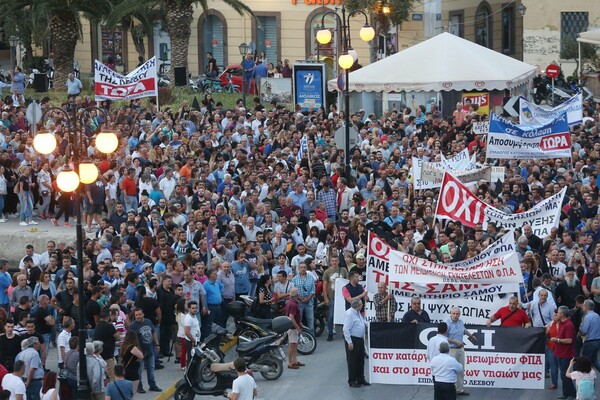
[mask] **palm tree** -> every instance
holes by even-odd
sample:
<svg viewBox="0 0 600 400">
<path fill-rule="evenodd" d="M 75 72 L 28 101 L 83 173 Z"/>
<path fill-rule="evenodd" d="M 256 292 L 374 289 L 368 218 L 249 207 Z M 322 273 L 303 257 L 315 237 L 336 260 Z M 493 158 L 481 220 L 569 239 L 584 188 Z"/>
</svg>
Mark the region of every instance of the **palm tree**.
<svg viewBox="0 0 600 400">
<path fill-rule="evenodd" d="M 166 14 L 166 29 L 169 35 L 171 43 L 171 65 L 178 66 L 188 67 L 188 50 L 191 33 L 191 25 L 193 18 L 194 5 L 199 5 L 205 12 L 209 9 L 208 4 L 208 0 L 123 0 L 114 7 L 111 14 L 108 19 L 109 24 L 113 24 L 129 16 L 135 16 L 138 11 L 141 7 L 157 8 L 164 7 Z M 241 0 L 223 0 L 222 2 L 228 5 L 241 15 L 245 12 L 254 17 L 252 10 Z M 173 67 L 170 73 L 173 79 Z"/>
<path fill-rule="evenodd" d="M 54 85 L 60 88 L 64 87 L 69 73 L 73 71 L 73 63 L 76 44 L 82 35 L 82 17 L 91 20 L 101 20 L 103 16 L 108 15 L 112 7 L 110 0 L 0 0 L 0 15 L 8 16 L 13 15 L 19 10 L 26 10 L 31 19 L 32 26 L 48 26 L 46 33 L 50 35 L 54 52 L 54 66 L 55 70 Z"/>
</svg>

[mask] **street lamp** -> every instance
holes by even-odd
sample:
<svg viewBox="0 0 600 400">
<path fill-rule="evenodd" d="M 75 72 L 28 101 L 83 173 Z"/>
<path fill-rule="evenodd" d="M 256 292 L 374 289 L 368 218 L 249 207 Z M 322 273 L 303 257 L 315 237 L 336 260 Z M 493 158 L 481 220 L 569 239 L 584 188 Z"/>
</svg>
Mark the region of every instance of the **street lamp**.
<svg viewBox="0 0 600 400">
<path fill-rule="evenodd" d="M 527 7 L 521 2 L 517 8 L 517 10 L 522 20 L 521 36 L 522 52 L 522 62 L 524 59 L 524 17 L 526 13 Z"/>
<path fill-rule="evenodd" d="M 14 50 L 18 44 L 19 40 L 15 35 L 11 35 L 9 38 L 10 52 L 10 59 L 11 65 L 10 69 L 14 69 L 15 65 L 14 56 L 13 51 L 14 53 Z"/>
<path fill-rule="evenodd" d="M 349 84 L 349 73 L 350 69 L 358 59 L 358 54 L 352 47 L 350 33 L 350 18 L 354 15 L 358 13 L 362 14 L 365 18 L 365 23 L 359 33 L 361 40 L 368 42 L 374 38 L 375 32 L 369 23 L 367 14 L 362 10 L 350 12 L 346 15 L 346 8 L 342 4 L 341 11 L 341 17 L 338 13 L 338 9 L 323 14 L 321 24 L 321 29 L 317 33 L 317 41 L 323 45 L 328 43 L 331 39 L 331 34 L 330 30 L 324 28 L 325 17 L 330 14 L 334 15 L 338 22 L 341 32 L 342 49 L 343 53 L 338 58 L 338 65 L 345 71 L 344 101 L 345 99 L 345 148 L 346 176 L 348 180 L 351 176 L 350 143 L 350 107 Z"/>
<path fill-rule="evenodd" d="M 57 184 L 60 190 L 67 193 L 73 192 L 75 197 L 77 261 L 78 291 L 81 301 L 78 312 L 79 324 L 78 328 L 79 346 L 79 374 L 77 387 L 79 399 L 84 400 L 90 399 L 91 394 L 87 374 L 86 357 L 85 353 L 86 333 L 85 312 L 83 264 L 83 239 L 81 201 L 81 183 L 88 184 L 94 182 L 98 176 L 98 169 L 91 159 L 80 159 L 81 155 L 86 153 L 83 143 L 83 118 L 89 116 L 90 111 L 94 110 L 106 117 L 104 111 L 97 107 L 88 107 L 84 109 L 78 120 L 73 109 L 72 116 L 67 110 L 57 107 L 50 107 L 42 114 L 42 123 L 53 113 L 59 113 L 65 116 L 67 120 L 65 128 L 68 132 L 71 154 L 66 154 L 68 160 L 72 156 L 74 170 L 68 167 L 63 168 L 57 176 Z M 34 138 L 34 149 L 42 154 L 51 154 L 57 146 L 56 138 L 46 130 L 40 130 Z M 101 132 L 96 137 L 96 148 L 103 153 L 112 153 L 118 148 L 118 139 L 113 132 Z"/>
<path fill-rule="evenodd" d="M 242 77 L 243 83 L 242 81 L 243 86 L 242 88 L 244 107 L 246 107 L 246 91 L 245 72 L 243 66 L 244 57 L 246 56 L 248 52 L 250 47 L 249 46 L 246 42 L 242 42 L 239 46 L 239 50 L 240 54 L 242 57 Z"/>
</svg>

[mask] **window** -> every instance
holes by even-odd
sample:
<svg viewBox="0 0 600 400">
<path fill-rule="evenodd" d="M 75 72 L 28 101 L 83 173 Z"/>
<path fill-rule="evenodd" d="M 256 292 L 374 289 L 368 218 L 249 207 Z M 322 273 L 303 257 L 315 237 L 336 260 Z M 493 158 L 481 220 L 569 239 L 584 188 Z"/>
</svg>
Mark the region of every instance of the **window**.
<svg viewBox="0 0 600 400">
<path fill-rule="evenodd" d="M 307 37 L 307 45 L 306 54 L 307 60 L 311 54 L 316 57 L 318 48 L 319 57 L 335 57 L 335 44 L 337 39 L 336 28 L 336 23 L 335 16 L 331 14 L 327 15 L 324 20 L 324 27 L 332 32 L 332 38 L 330 42 L 324 45 L 319 44 L 316 38 L 316 34 L 321 28 L 321 23 L 325 13 L 321 12 L 311 13 L 307 19 L 306 30 L 310 33 Z"/>
<path fill-rule="evenodd" d="M 515 30 L 515 10 L 513 6 L 503 8 L 502 15 L 502 52 L 506 54 L 514 54 Z"/>
<path fill-rule="evenodd" d="M 489 48 L 491 48 L 492 39 L 491 34 L 491 12 L 489 6 L 486 4 L 481 4 L 478 8 L 476 13 L 475 20 L 475 42 L 480 45 Z"/>
<path fill-rule="evenodd" d="M 253 19 L 253 24 L 254 40 L 256 44 L 256 52 L 259 60 L 263 53 L 268 61 L 276 64 L 280 57 L 280 36 L 279 13 L 264 13 L 257 15 L 257 21 Z"/>
<path fill-rule="evenodd" d="M 118 26 L 114 28 L 109 28 L 106 26 L 98 25 L 99 39 L 100 42 L 98 58 L 103 64 L 113 64 L 117 72 L 124 73 L 126 72 L 126 61 L 125 57 L 126 53 L 126 39 L 122 27 Z"/>
<path fill-rule="evenodd" d="M 463 24 L 464 15 L 462 11 L 451 11 L 449 14 L 449 33 L 459 37 L 464 38 L 464 22 Z"/>
<path fill-rule="evenodd" d="M 589 20 L 589 16 L 588 12 L 561 12 L 561 52 L 565 51 L 567 46 L 572 42 L 576 40 L 578 33 L 588 30 Z"/>
<path fill-rule="evenodd" d="M 199 73 L 201 74 L 205 71 L 208 62 L 207 53 L 211 52 L 216 61 L 220 71 L 223 71 L 228 62 L 227 51 L 227 22 L 224 16 L 217 10 L 211 9 L 201 15 L 198 21 L 198 61 Z"/>
</svg>

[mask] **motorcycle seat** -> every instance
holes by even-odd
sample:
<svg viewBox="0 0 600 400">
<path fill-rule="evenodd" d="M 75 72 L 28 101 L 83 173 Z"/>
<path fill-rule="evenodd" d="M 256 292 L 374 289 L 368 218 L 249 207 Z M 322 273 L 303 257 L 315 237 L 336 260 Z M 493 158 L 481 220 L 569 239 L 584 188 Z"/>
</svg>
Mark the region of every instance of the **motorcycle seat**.
<svg viewBox="0 0 600 400">
<path fill-rule="evenodd" d="M 230 363 L 212 363 L 210 367 L 211 371 L 216 373 L 221 372 L 229 371 L 235 369 L 233 362 L 228 362 Z"/>
<path fill-rule="evenodd" d="M 267 343 L 273 341 L 274 338 L 276 338 L 276 335 L 270 335 L 265 337 L 253 340 L 249 342 L 245 342 L 238 345 L 236 349 L 240 354 L 242 353 L 246 353 L 252 351 L 262 344 Z"/>
<path fill-rule="evenodd" d="M 272 324 L 272 319 L 260 319 L 249 316 L 245 318 L 247 321 L 263 327 L 270 327 Z"/>
</svg>

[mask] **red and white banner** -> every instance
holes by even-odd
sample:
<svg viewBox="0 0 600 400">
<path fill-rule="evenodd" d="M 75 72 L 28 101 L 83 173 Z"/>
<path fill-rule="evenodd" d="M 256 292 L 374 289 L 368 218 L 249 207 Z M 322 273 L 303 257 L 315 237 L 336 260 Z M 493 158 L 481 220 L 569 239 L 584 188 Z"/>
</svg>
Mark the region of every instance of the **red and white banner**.
<svg viewBox="0 0 600 400">
<path fill-rule="evenodd" d="M 125 76 L 111 69 L 96 59 L 94 65 L 95 73 L 95 100 L 123 100 L 157 96 L 157 71 L 156 58 L 154 57 Z"/>
<path fill-rule="evenodd" d="M 566 187 L 558 193 L 545 199 L 526 212 L 515 214 L 508 214 L 489 205 L 482 201 L 469 190 L 461 181 L 450 174 L 445 172 L 436 208 L 436 217 L 461 222 L 464 226 L 473 227 L 477 224 L 482 224 L 485 230 L 487 223 L 494 222 L 498 228 L 513 229 L 522 227 L 527 224 L 531 225 L 533 232 L 542 239 L 549 235 L 552 228 L 558 226 L 562 203 L 566 191 Z"/>
<path fill-rule="evenodd" d="M 545 361 L 545 332 L 543 328 L 501 327 L 488 327 L 480 326 L 467 326 L 468 330 L 478 339 L 473 344 L 465 337 L 463 341 L 465 345 L 465 364 L 464 387 L 524 389 L 544 389 L 545 381 L 544 367 Z M 432 324 L 390 323 L 372 322 L 369 331 L 369 369 L 371 383 L 410 385 L 432 385 L 431 360 L 427 359 L 427 346 L 429 339 L 437 334 L 437 326 Z"/>
</svg>

